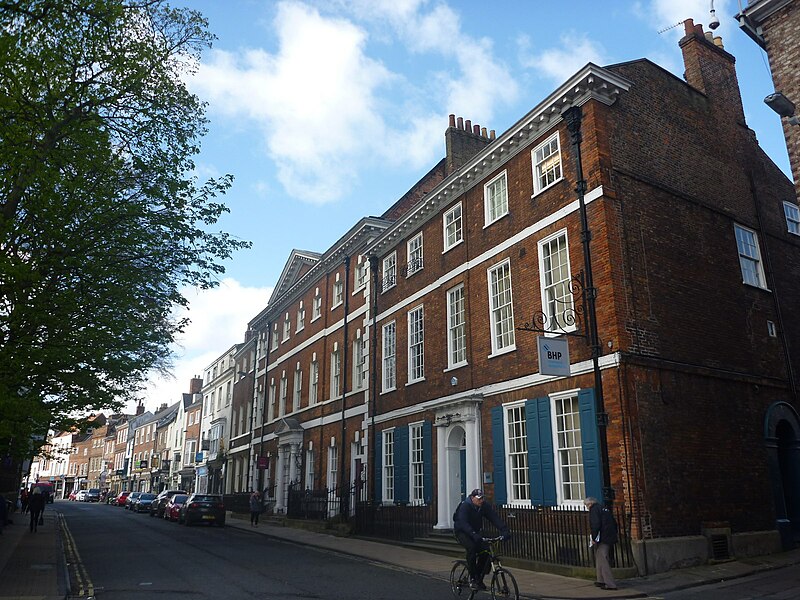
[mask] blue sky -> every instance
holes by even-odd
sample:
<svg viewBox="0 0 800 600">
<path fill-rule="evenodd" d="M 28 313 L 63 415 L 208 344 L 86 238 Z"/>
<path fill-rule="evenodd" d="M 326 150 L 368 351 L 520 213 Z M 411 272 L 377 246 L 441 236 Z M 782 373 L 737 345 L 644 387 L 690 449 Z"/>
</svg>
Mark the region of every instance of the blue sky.
<svg viewBox="0 0 800 600">
<path fill-rule="evenodd" d="M 178 400 L 190 380 L 234 344 L 242 341 L 247 322 L 264 308 L 292 248 L 323 252 L 362 216 L 379 215 L 444 156 L 444 134 L 450 112 L 502 133 L 589 60 L 602 66 L 646 57 L 682 78 L 683 66 L 678 44 L 686 17 L 703 24 L 709 23 L 709 0 L 616 0 L 510 1 L 342 0 L 277 2 L 264 0 L 172 0 L 203 12 L 218 38 L 187 85 L 208 103 L 210 129 L 196 163 L 199 177 L 232 173 L 236 183 L 223 200 L 232 212 L 221 221 L 221 229 L 254 244 L 228 262 L 220 288 L 200 295 L 189 289 L 191 325 L 175 350 L 174 379 L 152 379 L 143 402 L 148 409 Z M 766 54 L 739 29 L 734 16 L 740 9 L 737 0 L 713 2 L 721 25 L 716 31 L 735 58 L 747 121 L 769 156 L 789 175 L 788 157 L 779 119 L 762 101 L 773 89 Z"/>
</svg>

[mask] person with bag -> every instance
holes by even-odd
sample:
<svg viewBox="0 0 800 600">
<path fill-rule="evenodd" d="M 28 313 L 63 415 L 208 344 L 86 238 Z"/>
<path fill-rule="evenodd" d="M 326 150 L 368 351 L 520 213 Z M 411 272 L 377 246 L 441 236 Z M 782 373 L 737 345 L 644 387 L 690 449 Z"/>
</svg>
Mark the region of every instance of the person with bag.
<svg viewBox="0 0 800 600">
<path fill-rule="evenodd" d="M 483 578 L 488 570 L 489 548 L 482 535 L 483 519 L 490 521 L 497 529 L 503 539 L 510 539 L 511 535 L 508 527 L 497 514 L 490 503 L 485 501 L 483 491 L 475 488 L 468 497 L 459 504 L 453 516 L 455 537 L 466 550 L 466 560 L 470 578 L 470 589 L 475 590 L 486 590 Z"/>
<path fill-rule="evenodd" d="M 28 503 L 30 514 L 30 532 L 36 532 L 40 524 L 43 524 L 43 514 L 46 498 L 40 487 L 37 486 L 33 488 Z"/>
<path fill-rule="evenodd" d="M 618 590 L 617 586 L 610 567 L 609 556 L 614 545 L 618 540 L 618 529 L 612 513 L 608 508 L 603 506 L 594 497 L 588 497 L 584 500 L 584 504 L 589 510 L 589 521 L 591 533 L 591 539 L 590 544 L 594 552 L 596 565 L 596 586 L 606 590 Z"/>
</svg>

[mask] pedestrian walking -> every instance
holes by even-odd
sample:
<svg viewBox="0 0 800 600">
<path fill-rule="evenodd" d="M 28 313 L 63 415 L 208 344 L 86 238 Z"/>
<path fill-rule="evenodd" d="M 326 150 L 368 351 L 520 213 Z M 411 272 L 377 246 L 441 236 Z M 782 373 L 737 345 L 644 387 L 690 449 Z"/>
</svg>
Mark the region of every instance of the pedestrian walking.
<svg viewBox="0 0 800 600">
<path fill-rule="evenodd" d="M 614 545 L 618 540 L 618 529 L 612 513 L 608 508 L 600 505 L 594 497 L 588 497 L 584 500 L 584 504 L 589 510 L 589 521 L 591 532 L 591 539 L 590 543 L 594 553 L 596 565 L 596 586 L 606 590 L 617 590 L 617 586 L 610 567 L 609 556 Z"/>
<path fill-rule="evenodd" d="M 28 513 L 28 507 L 29 495 L 26 487 L 22 487 L 20 491 L 20 496 L 21 510 L 22 514 Z"/>
<path fill-rule="evenodd" d="M 42 517 L 46 498 L 40 487 L 36 486 L 32 491 L 28 502 L 30 514 L 30 532 L 36 532 L 38 528 L 39 522 Z"/>
<path fill-rule="evenodd" d="M 259 492 L 254 490 L 250 496 L 249 501 L 251 518 L 250 516 L 251 526 L 257 527 L 260 513 L 262 509 L 261 498 Z"/>
</svg>

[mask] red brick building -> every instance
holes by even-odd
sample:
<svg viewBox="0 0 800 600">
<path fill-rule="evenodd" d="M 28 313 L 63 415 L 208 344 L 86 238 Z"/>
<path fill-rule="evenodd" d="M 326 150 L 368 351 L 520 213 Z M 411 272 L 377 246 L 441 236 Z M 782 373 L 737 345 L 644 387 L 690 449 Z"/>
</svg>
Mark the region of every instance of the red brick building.
<svg viewBox="0 0 800 600">
<path fill-rule="evenodd" d="M 800 532 L 800 477 L 797 375 L 792 359 L 800 355 L 800 326 L 789 313 L 800 301 L 800 240 L 783 208 L 794 187 L 762 151 L 744 119 L 733 57 L 700 26 L 687 21 L 682 47 L 686 82 L 644 59 L 606 67 L 588 64 L 499 137 L 453 116 L 446 133 L 447 157 L 379 218 L 364 218 L 323 253 L 293 251 L 265 310 L 250 322 L 250 333 L 269 336 L 257 351 L 251 416 L 252 455 L 269 455 L 261 470 L 279 511 L 286 510 L 290 483 L 314 490 L 351 488 L 378 503 L 435 505 L 437 528 L 450 528 L 453 508 L 470 489 L 483 487 L 498 505 L 513 507 L 551 506 L 580 509 L 586 496 L 604 497 L 621 508 L 629 526 L 640 573 L 707 561 L 721 541 L 726 555 L 744 556 L 779 550 Z M 541 372 L 539 348 L 568 340 L 567 370 Z M 258 477 L 258 465 L 251 459 L 251 479 Z"/>
</svg>

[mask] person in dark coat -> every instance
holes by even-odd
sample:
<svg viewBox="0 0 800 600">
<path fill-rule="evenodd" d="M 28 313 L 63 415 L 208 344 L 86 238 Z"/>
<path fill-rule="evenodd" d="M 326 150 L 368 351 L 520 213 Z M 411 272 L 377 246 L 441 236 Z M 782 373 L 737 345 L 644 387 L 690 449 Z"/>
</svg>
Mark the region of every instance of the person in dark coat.
<svg viewBox="0 0 800 600">
<path fill-rule="evenodd" d="M 584 504 L 589 510 L 589 521 L 591 532 L 591 546 L 594 551 L 596 566 L 596 578 L 595 585 L 605 590 L 616 590 L 617 586 L 612 573 L 609 561 L 609 555 L 614 545 L 618 540 L 618 532 L 617 525 L 610 510 L 602 505 L 593 497 L 588 497 L 584 500 Z"/>
<path fill-rule="evenodd" d="M 35 486 L 32 491 L 29 498 L 30 524 L 30 532 L 37 532 L 39 520 L 43 512 L 46 499 L 45 495 L 40 487 Z"/>
<path fill-rule="evenodd" d="M 483 578 L 486 573 L 489 558 L 488 547 L 481 534 L 484 519 L 490 521 L 497 529 L 505 540 L 512 537 L 507 526 L 497 514 L 490 503 L 485 501 L 483 491 L 475 488 L 468 497 L 459 504 L 454 514 L 454 533 L 460 544 L 465 547 L 467 567 L 470 577 L 470 588 L 477 590 L 485 590 L 486 586 L 483 582 Z"/>
<path fill-rule="evenodd" d="M 256 527 L 258 526 L 259 515 L 260 515 L 262 508 L 261 498 L 258 491 L 253 491 L 250 496 L 249 500 L 250 514 L 251 526 Z"/>
</svg>

